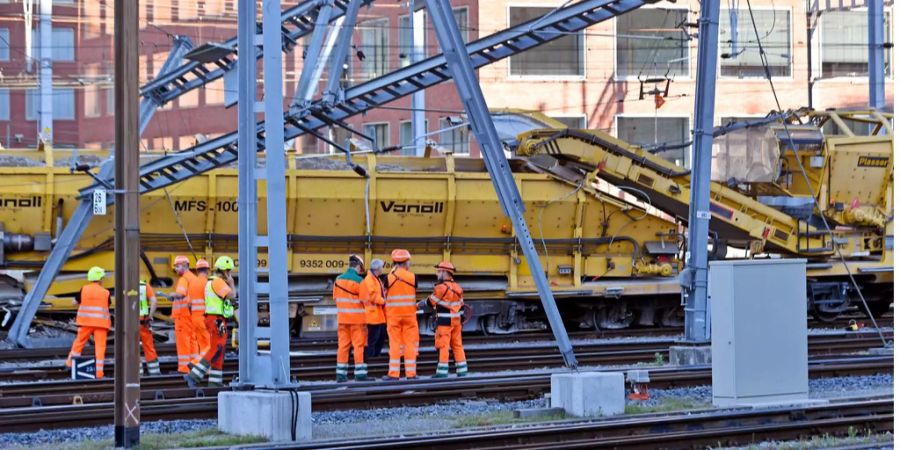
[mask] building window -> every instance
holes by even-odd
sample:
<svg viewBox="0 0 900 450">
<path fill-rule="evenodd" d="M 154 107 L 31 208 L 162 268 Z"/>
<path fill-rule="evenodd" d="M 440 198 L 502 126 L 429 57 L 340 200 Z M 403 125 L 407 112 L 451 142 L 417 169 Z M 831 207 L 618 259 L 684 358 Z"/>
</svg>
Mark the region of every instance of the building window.
<svg viewBox="0 0 900 450">
<path fill-rule="evenodd" d="M 400 123 L 400 136 L 401 154 L 406 155 L 416 155 L 415 143 L 413 142 L 412 129 L 412 121 L 404 121 Z M 425 131 L 427 134 L 428 126 L 428 122 L 426 119 L 425 124 Z M 419 142 L 424 143 L 425 138 L 420 137 Z"/>
<path fill-rule="evenodd" d="M 689 40 L 680 27 L 687 21 L 688 10 L 683 9 L 648 9 L 634 10 L 616 18 L 616 77 L 643 76 L 689 76 Z"/>
<path fill-rule="evenodd" d="M 70 88 L 54 88 L 52 93 L 53 101 L 53 117 L 54 121 L 61 120 L 75 120 L 75 101 L 74 90 Z M 26 120 L 38 120 L 40 109 L 40 97 L 37 89 L 28 89 L 26 92 Z"/>
<path fill-rule="evenodd" d="M 107 103 L 107 115 L 111 115 L 111 116 L 115 114 L 115 91 L 112 87 L 106 89 L 107 97 L 106 95 Z"/>
<path fill-rule="evenodd" d="M 736 10 L 737 22 L 736 37 L 732 33 L 729 11 L 723 11 L 720 16 L 720 52 L 723 56 L 720 65 L 721 75 L 735 77 L 765 77 L 765 71 L 760 54 L 755 30 L 748 10 Z M 761 9 L 752 11 L 771 76 L 787 77 L 791 75 L 791 34 L 790 11 L 784 10 Z"/>
<path fill-rule="evenodd" d="M 584 64 L 583 45 L 584 37 L 582 32 L 557 39 L 510 58 L 510 74 L 514 76 L 584 76 Z M 509 22 L 511 27 L 539 18 L 554 10 L 554 8 L 544 7 L 509 7 Z"/>
<path fill-rule="evenodd" d="M 380 19 L 366 22 L 360 25 L 361 43 L 357 57 L 362 59 L 362 74 L 365 79 L 369 79 L 381 76 L 387 72 L 389 67 L 388 61 L 389 47 L 389 23 L 387 19 Z"/>
<path fill-rule="evenodd" d="M 399 17 L 398 28 L 398 53 L 401 67 L 404 67 L 410 64 L 411 60 L 410 56 L 412 52 L 411 46 L 412 46 L 411 34 L 413 25 L 410 21 L 410 15 Z M 422 59 L 428 56 L 428 35 L 426 32 L 423 44 L 423 52 Z"/>
<path fill-rule="evenodd" d="M 565 124 L 566 128 L 577 129 L 586 129 L 586 118 L 583 114 L 579 116 L 552 116 L 552 118 Z"/>
<path fill-rule="evenodd" d="M 84 115 L 91 118 L 98 117 L 102 114 L 101 107 L 102 109 L 103 96 L 100 87 L 96 85 L 89 85 L 84 90 L 85 95 L 84 102 Z"/>
<path fill-rule="evenodd" d="M 389 125 L 386 123 L 374 123 L 372 124 L 365 124 L 363 127 L 363 134 L 373 139 L 374 141 L 374 150 L 379 150 L 389 146 Z"/>
<path fill-rule="evenodd" d="M 868 18 L 866 12 L 844 11 L 833 11 L 824 13 L 821 19 L 820 26 L 822 64 L 821 73 L 823 78 L 850 76 L 868 77 Z M 886 13 L 885 18 L 885 41 L 889 42 L 891 38 L 890 21 Z M 886 68 L 890 67 L 891 50 L 885 49 L 885 60 Z"/>
<path fill-rule="evenodd" d="M 657 155 L 680 166 L 689 167 L 690 141 L 689 121 L 688 117 L 626 117 L 618 116 L 617 121 L 617 137 L 622 140 L 634 145 L 640 146 L 651 151 L 664 147 L 675 147 L 664 150 L 653 152 Z"/>
<path fill-rule="evenodd" d="M 52 27 L 51 50 L 51 56 L 53 61 L 74 61 L 75 57 L 74 36 L 74 28 L 62 28 Z M 40 48 L 40 34 L 38 29 L 34 29 L 33 34 L 32 46 L 34 57 L 43 58 L 39 52 Z"/>
<path fill-rule="evenodd" d="M 457 128 L 442 131 L 438 135 L 438 143 L 440 147 L 450 151 L 454 154 L 462 154 L 466 155 L 470 154 L 469 145 L 469 131 L 468 127 L 465 126 Z"/>
<path fill-rule="evenodd" d="M 9 37 L 9 28 L 0 28 L 0 61 L 8 61 L 9 59 L 10 44 Z"/>
<path fill-rule="evenodd" d="M 411 25 L 409 15 L 399 16 L 398 29 L 398 51 L 400 55 L 401 66 L 404 67 L 410 63 L 409 57 L 411 44 Z M 466 44 L 469 40 L 469 32 L 468 7 L 453 8 L 453 15 L 462 38 Z M 425 23 L 426 31 L 423 46 L 424 50 L 423 59 L 442 52 L 440 46 L 437 42 L 430 48 L 428 43 L 429 34 L 427 31 L 430 25 L 426 12 Z"/>
<path fill-rule="evenodd" d="M 9 95 L 9 90 L 4 88 L 0 88 L 0 121 L 6 121 L 10 120 Z"/>
</svg>

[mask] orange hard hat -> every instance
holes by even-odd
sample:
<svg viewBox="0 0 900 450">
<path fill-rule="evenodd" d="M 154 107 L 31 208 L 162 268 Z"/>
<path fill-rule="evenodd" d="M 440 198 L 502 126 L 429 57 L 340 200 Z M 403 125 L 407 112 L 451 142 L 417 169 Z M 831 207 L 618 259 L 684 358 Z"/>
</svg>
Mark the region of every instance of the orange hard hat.
<svg viewBox="0 0 900 450">
<path fill-rule="evenodd" d="M 208 261 L 202 258 L 197 261 L 196 265 L 196 269 L 209 269 L 210 265 Z"/>
<path fill-rule="evenodd" d="M 451 262 L 447 261 L 441 261 L 440 263 L 434 266 L 436 269 L 440 270 L 444 270 L 450 272 L 451 274 L 455 273 L 456 268 L 455 267 Z"/>
<path fill-rule="evenodd" d="M 179 255 L 174 258 L 173 265 L 184 264 L 190 265 L 189 260 L 186 256 L 183 255 Z"/>
<path fill-rule="evenodd" d="M 396 249 L 391 252 L 391 257 L 392 261 L 397 262 L 403 262 L 408 261 L 411 257 L 409 251 L 402 249 Z"/>
</svg>

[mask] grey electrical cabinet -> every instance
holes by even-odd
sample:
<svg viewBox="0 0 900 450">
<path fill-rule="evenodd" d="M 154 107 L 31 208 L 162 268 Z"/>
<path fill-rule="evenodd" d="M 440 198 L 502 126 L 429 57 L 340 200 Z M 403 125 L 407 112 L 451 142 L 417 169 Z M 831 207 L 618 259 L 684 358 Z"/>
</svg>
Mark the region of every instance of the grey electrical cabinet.
<svg viewBox="0 0 900 450">
<path fill-rule="evenodd" d="M 806 259 L 776 259 L 766 260 L 714 261 L 710 263 L 709 284 L 712 342 L 713 405 L 718 406 L 749 405 L 808 399 Z"/>
</svg>

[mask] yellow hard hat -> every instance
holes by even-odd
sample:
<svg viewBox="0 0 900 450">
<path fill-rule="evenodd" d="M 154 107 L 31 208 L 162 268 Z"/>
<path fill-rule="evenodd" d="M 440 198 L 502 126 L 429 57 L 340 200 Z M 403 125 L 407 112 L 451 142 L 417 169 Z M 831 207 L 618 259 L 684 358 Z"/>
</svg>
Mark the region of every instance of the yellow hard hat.
<svg viewBox="0 0 900 450">
<path fill-rule="evenodd" d="M 89 282 L 94 282 L 102 280 L 105 276 L 105 271 L 103 268 L 96 266 L 90 268 L 87 274 L 87 278 Z"/>
<path fill-rule="evenodd" d="M 233 270 L 235 266 L 232 258 L 228 256 L 220 256 L 215 262 L 214 266 L 218 270 L 226 271 L 229 270 Z"/>
</svg>

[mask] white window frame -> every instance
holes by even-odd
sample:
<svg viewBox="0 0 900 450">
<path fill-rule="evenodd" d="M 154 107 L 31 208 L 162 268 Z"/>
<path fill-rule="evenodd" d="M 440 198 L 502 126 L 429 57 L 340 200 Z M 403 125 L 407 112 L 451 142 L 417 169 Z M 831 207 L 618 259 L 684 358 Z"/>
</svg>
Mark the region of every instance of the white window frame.
<svg viewBox="0 0 900 450">
<path fill-rule="evenodd" d="M 822 32 L 823 29 L 821 23 L 815 30 L 814 37 L 817 41 L 815 50 L 818 52 L 818 60 L 815 66 L 818 71 L 816 74 L 815 83 L 841 81 L 868 79 L 868 73 L 855 76 L 848 75 L 823 78 L 824 61 L 823 54 L 824 54 Z M 891 22 L 893 10 L 886 6 L 884 12 L 886 22 L 891 33 L 895 35 L 894 30 L 895 24 Z M 894 65 L 896 64 L 896 53 L 894 53 L 888 70 L 885 75 L 886 80 L 893 80 Z M 886 33 L 884 37 L 886 42 L 892 42 L 893 36 Z M 865 14 L 866 9 L 851 9 L 850 12 L 859 12 Z M 888 49 L 888 53 L 892 53 L 893 49 Z M 819 20 L 824 20 L 824 15 Z"/>
<path fill-rule="evenodd" d="M 687 119 L 687 135 L 689 140 L 693 139 L 693 123 L 691 115 L 687 114 L 669 114 L 661 115 L 649 113 L 621 113 L 614 116 L 613 130 L 616 138 L 621 139 L 618 132 L 619 119 L 622 118 L 671 119 Z M 684 169 L 692 170 L 692 145 L 685 148 L 684 152 L 685 156 L 685 160 Z M 637 145 L 631 142 L 624 141 L 631 145 Z"/>
<path fill-rule="evenodd" d="M 538 80 L 559 81 L 584 81 L 588 78 L 587 61 L 587 49 L 585 31 L 583 29 L 578 35 L 581 39 L 581 59 L 582 71 L 581 75 L 517 75 L 512 73 L 512 57 L 506 59 L 507 74 L 507 79 L 515 81 L 534 81 Z M 506 13 L 506 29 L 511 28 L 511 8 L 548 8 L 552 9 L 560 7 L 558 3 L 550 3 L 540 2 L 530 3 L 516 2 L 507 4 Z"/>
<path fill-rule="evenodd" d="M 364 122 L 362 125 L 362 134 L 367 136 L 365 132 L 365 127 L 370 126 L 385 125 L 386 127 L 385 136 L 386 134 L 386 143 L 385 147 L 391 146 L 391 129 L 389 121 L 378 121 L 376 122 Z M 365 140 L 369 143 L 368 139 Z"/>
<path fill-rule="evenodd" d="M 78 33 L 75 27 L 62 26 L 51 26 L 51 40 L 53 40 L 53 34 L 58 30 L 65 30 L 72 33 L 72 41 L 71 52 L 72 56 L 71 59 L 57 59 L 54 53 L 56 53 L 58 48 L 65 48 L 63 47 L 56 47 L 56 42 L 54 42 L 54 46 L 51 50 L 51 60 L 55 63 L 72 63 L 76 61 L 78 57 Z M 33 29 L 32 46 L 34 50 L 34 58 L 41 58 L 40 51 L 40 46 L 39 29 Z"/>
<path fill-rule="evenodd" d="M 30 88 L 25 90 L 25 109 L 26 121 L 40 121 L 39 100 L 39 90 L 36 88 Z M 57 113 L 57 108 L 54 107 L 53 116 L 53 122 L 64 121 L 72 121 L 78 119 L 77 96 L 74 88 L 58 88 L 54 87 L 53 94 L 54 97 L 52 101 L 55 102 L 56 98 L 60 91 L 67 90 L 72 93 L 72 117 L 60 117 Z M 32 98 L 35 98 L 38 103 L 35 107 L 34 113 L 34 117 L 28 117 L 28 104 L 30 104 L 29 93 L 31 93 Z"/>
<path fill-rule="evenodd" d="M 10 61 L 10 55 L 12 48 L 10 39 L 10 31 L 8 27 L 0 27 L 0 36 L 3 40 L 2 45 L 6 46 L 6 53 L 5 57 L 0 57 L 0 61 Z"/>
<path fill-rule="evenodd" d="M 794 72 L 793 68 L 796 60 L 793 37 L 795 27 L 793 23 L 794 17 L 792 8 L 780 6 L 765 8 L 769 11 L 788 11 L 788 18 L 787 22 L 789 26 L 788 35 L 789 38 L 788 43 L 789 61 L 788 66 L 788 75 L 784 76 L 772 76 L 772 81 L 789 81 L 794 79 Z M 765 81 L 766 77 L 764 75 L 758 76 L 748 76 L 722 75 L 722 61 L 721 56 L 717 57 L 717 79 L 730 80 Z M 721 40 L 718 44 L 718 56 L 723 54 L 726 50 L 723 46 Z M 747 47 L 746 51 L 754 51 L 758 53 L 758 46 Z M 738 8 L 740 12 L 747 12 L 750 10 Z M 727 13 L 728 9 L 723 9 L 721 13 Z"/>
<path fill-rule="evenodd" d="M 0 98 L 5 98 L 5 102 L 0 101 L 0 121 L 11 121 L 10 95 L 10 89 L 6 88 L 0 88 Z"/>
<path fill-rule="evenodd" d="M 617 41 L 618 31 L 618 16 L 613 21 L 613 80 L 624 82 L 639 81 L 638 76 L 634 75 L 628 75 L 622 76 L 618 75 L 618 45 Z M 688 41 L 687 64 L 687 75 L 675 75 L 671 78 L 675 81 L 689 81 L 694 79 L 693 64 L 696 52 L 690 45 L 690 41 Z M 685 10 L 689 18 L 692 11 L 690 5 L 684 6 L 680 6 L 676 5 L 672 6 L 663 5 L 661 6 L 643 7 L 644 10 L 654 9 L 665 10 Z"/>
<path fill-rule="evenodd" d="M 365 30 L 373 25 L 384 25 L 384 30 L 386 38 L 385 49 L 385 65 L 383 73 L 379 74 L 375 71 L 371 73 L 365 72 L 365 61 L 359 61 L 360 72 L 366 77 L 365 80 L 371 80 L 379 77 L 391 72 L 391 61 L 392 53 L 391 48 L 392 42 L 391 35 L 395 28 L 391 26 L 390 19 L 386 17 L 378 17 L 363 21 L 358 24 L 359 30 L 359 47 L 367 47 L 363 42 L 363 34 Z M 366 54 L 366 59 L 373 57 L 375 56 Z M 372 63 L 377 65 L 375 62 Z"/>
<path fill-rule="evenodd" d="M 450 148 L 451 152 L 450 154 L 458 156 L 466 155 L 471 156 L 472 153 L 471 148 L 471 142 L 474 137 L 471 131 L 468 126 L 460 127 L 466 131 L 466 139 L 464 145 L 464 151 L 458 152 L 454 149 Z M 436 137 L 435 141 L 440 145 L 446 145 L 442 142 L 441 135 L 447 132 L 455 132 L 461 128 L 456 128 L 452 129 L 440 128 L 442 129 L 435 130 L 434 136 Z"/>
<path fill-rule="evenodd" d="M 465 12 L 466 20 L 466 25 L 465 30 L 460 30 L 462 33 L 463 31 L 467 34 L 462 38 L 467 45 L 469 43 L 471 38 L 470 34 L 472 30 L 471 23 L 471 17 L 470 12 L 468 6 L 460 6 L 458 7 L 453 7 L 451 12 L 463 11 Z"/>
<path fill-rule="evenodd" d="M 413 121 L 409 120 L 401 120 L 398 125 L 398 145 L 402 147 L 406 145 L 403 141 L 402 131 L 405 124 L 410 124 L 410 128 Z M 427 118 L 425 121 L 425 131 L 426 135 L 429 132 L 428 128 L 429 124 L 429 120 Z M 424 139 L 427 141 L 432 136 L 426 136 Z M 415 135 L 413 137 L 413 142 L 409 142 L 411 146 L 414 141 Z"/>
</svg>

